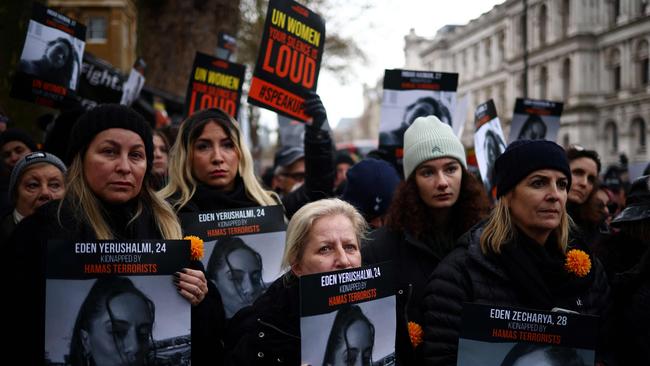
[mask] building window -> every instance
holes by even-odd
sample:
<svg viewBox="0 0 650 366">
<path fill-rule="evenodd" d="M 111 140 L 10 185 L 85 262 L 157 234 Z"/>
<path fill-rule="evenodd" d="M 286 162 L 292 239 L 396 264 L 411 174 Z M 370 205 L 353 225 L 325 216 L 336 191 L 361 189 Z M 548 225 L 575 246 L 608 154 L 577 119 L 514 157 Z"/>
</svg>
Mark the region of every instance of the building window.
<svg viewBox="0 0 650 366">
<path fill-rule="evenodd" d="M 505 59 L 505 31 L 500 31 L 498 37 L 498 44 L 499 60 L 501 60 Z"/>
<path fill-rule="evenodd" d="M 91 17 L 88 19 L 87 36 L 87 41 L 106 41 L 107 37 L 107 18 L 99 16 L 97 17 Z"/>
<path fill-rule="evenodd" d="M 566 133 L 563 137 L 563 147 L 566 149 L 568 149 L 570 145 L 570 136 L 567 134 Z"/>
<path fill-rule="evenodd" d="M 562 3 L 561 10 L 561 14 L 560 14 L 562 22 L 561 23 L 562 30 L 562 34 L 565 38 L 568 34 L 568 30 L 570 21 L 570 11 L 571 9 L 570 4 L 570 0 L 563 0 Z"/>
<path fill-rule="evenodd" d="M 546 67 L 542 66 L 540 69 L 539 76 L 539 95 L 540 99 L 545 99 L 547 98 L 548 78 L 548 72 Z"/>
<path fill-rule="evenodd" d="M 650 85 L 650 71 L 649 52 L 648 41 L 642 40 L 637 44 L 636 51 L 635 60 L 637 65 L 638 79 L 640 86 L 646 86 Z"/>
<path fill-rule="evenodd" d="M 563 98 L 566 104 L 571 93 L 571 60 L 568 58 L 563 61 L 562 70 Z"/>
<path fill-rule="evenodd" d="M 487 38 L 485 41 L 485 55 L 487 63 L 490 64 L 491 56 L 491 47 L 492 47 L 490 38 Z"/>
<path fill-rule="evenodd" d="M 611 18 L 611 25 L 614 26 L 616 25 L 619 15 L 620 17 L 621 11 L 620 0 L 611 0 L 611 12 L 610 10 Z"/>
<path fill-rule="evenodd" d="M 518 32 L 520 39 L 520 45 L 524 51 L 526 48 L 527 26 L 527 19 L 525 15 L 521 15 L 519 19 L 519 29 L 520 31 Z"/>
<path fill-rule="evenodd" d="M 620 51 L 614 47 L 609 53 L 608 62 L 610 78 L 611 82 L 611 86 L 614 91 L 618 91 L 621 90 L 621 72 Z"/>
<path fill-rule="evenodd" d="M 540 6 L 538 19 L 539 31 L 539 40 L 540 46 L 541 46 L 545 45 L 547 37 L 546 33 L 547 29 L 547 10 L 546 5 L 543 4 Z"/>
<path fill-rule="evenodd" d="M 605 127 L 605 134 L 607 143 L 607 147 L 611 153 L 618 153 L 618 133 L 616 124 L 612 121 L 608 121 Z"/>
<path fill-rule="evenodd" d="M 646 150 L 646 126 L 645 121 L 641 118 L 637 116 L 632 122 L 631 126 L 632 130 L 631 136 L 636 136 L 639 138 L 635 141 L 636 145 L 636 151 L 639 153 L 644 153 Z"/>
</svg>

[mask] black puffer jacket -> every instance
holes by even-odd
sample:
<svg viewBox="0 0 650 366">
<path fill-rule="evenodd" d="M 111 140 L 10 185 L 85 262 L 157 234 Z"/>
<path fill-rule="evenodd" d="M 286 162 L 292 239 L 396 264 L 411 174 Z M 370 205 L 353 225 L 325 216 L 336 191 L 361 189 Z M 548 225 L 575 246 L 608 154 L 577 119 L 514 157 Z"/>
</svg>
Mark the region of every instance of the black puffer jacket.
<svg viewBox="0 0 650 366">
<path fill-rule="evenodd" d="M 395 282 L 397 293 L 397 320 L 396 353 L 398 364 L 409 365 L 417 362 L 418 356 L 412 347 L 408 333 L 407 323 L 411 321 L 422 325 L 424 320 L 422 303 L 427 280 L 442 258 L 435 253 L 431 248 L 433 244 L 418 240 L 408 233 L 395 231 L 383 227 L 370 234 L 368 239 L 362 247 L 362 258 L 364 265 L 379 263 L 387 261 L 393 261 L 397 275 Z"/>
<path fill-rule="evenodd" d="M 422 352 L 427 365 L 456 365 L 458 339 L 461 325 L 461 314 L 463 302 L 468 302 L 518 307 L 535 308 L 535 304 L 526 304 L 521 301 L 512 280 L 494 255 L 484 255 L 480 247 L 479 239 L 484 227 L 480 223 L 460 238 L 457 246 L 439 265 L 432 275 L 427 286 L 424 301 L 425 312 L 424 337 Z M 576 293 L 574 297 L 560 300 L 563 308 L 593 315 L 604 315 L 608 304 L 610 289 L 601 263 L 592 257 L 593 280 L 584 293 Z"/>
<path fill-rule="evenodd" d="M 229 321 L 225 339 L 225 343 L 227 355 L 225 365 L 298 365 L 300 361 L 300 331 L 299 288 L 297 280 L 293 277 L 287 281 L 283 275 L 273 283 L 251 306 L 242 309 Z"/>
</svg>

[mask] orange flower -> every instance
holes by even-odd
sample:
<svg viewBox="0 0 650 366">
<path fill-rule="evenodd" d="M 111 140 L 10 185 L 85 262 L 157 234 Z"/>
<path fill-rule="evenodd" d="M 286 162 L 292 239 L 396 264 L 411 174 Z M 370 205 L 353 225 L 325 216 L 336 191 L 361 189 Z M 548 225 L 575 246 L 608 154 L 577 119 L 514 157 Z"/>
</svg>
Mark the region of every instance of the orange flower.
<svg viewBox="0 0 650 366">
<path fill-rule="evenodd" d="M 422 343 L 423 339 L 423 331 L 421 326 L 415 322 L 409 321 L 408 324 L 408 330 L 411 342 L 414 348 L 415 348 L 420 344 Z"/>
<path fill-rule="evenodd" d="M 199 260 L 203 258 L 204 252 L 204 243 L 202 239 L 196 236 L 187 236 L 183 238 L 186 240 L 190 240 L 191 244 L 191 259 L 194 260 Z"/>
<path fill-rule="evenodd" d="M 565 267 L 567 271 L 576 275 L 580 277 L 584 277 L 590 272 L 592 264 L 588 254 L 581 250 L 576 249 L 572 249 L 566 253 L 566 260 Z"/>
</svg>

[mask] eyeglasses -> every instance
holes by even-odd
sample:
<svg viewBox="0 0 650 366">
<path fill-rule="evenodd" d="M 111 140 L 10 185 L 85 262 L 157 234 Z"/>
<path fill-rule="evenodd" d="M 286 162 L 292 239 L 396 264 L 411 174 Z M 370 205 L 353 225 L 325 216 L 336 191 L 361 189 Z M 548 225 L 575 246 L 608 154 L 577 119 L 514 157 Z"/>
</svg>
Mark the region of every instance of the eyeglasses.
<svg viewBox="0 0 650 366">
<path fill-rule="evenodd" d="M 305 172 L 300 172 L 288 173 L 284 172 L 279 174 L 282 176 L 287 177 L 292 179 L 296 181 L 304 181 L 305 177 Z"/>
</svg>

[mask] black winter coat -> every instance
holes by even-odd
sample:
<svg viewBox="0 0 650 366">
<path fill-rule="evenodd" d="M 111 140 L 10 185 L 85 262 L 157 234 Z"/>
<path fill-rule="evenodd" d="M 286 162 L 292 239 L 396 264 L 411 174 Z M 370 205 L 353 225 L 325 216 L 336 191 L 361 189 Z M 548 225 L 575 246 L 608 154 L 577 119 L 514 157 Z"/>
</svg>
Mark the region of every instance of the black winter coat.
<svg viewBox="0 0 650 366">
<path fill-rule="evenodd" d="M 226 352 L 226 365 L 299 365 L 301 344 L 300 337 L 300 330 L 299 287 L 297 279 L 293 278 L 287 281 L 283 275 L 278 279 L 255 301 L 253 305 L 242 309 L 230 320 L 225 338 Z"/>
<path fill-rule="evenodd" d="M 422 326 L 424 321 L 423 306 L 424 292 L 427 280 L 442 258 L 431 249 L 432 243 L 426 243 L 416 239 L 408 233 L 394 231 L 384 226 L 370 234 L 368 240 L 362 247 L 362 258 L 364 265 L 379 263 L 387 261 L 393 261 L 397 276 L 395 282 L 397 293 L 397 319 L 396 356 L 399 364 L 408 365 L 416 363 L 420 356 L 414 351 L 409 338 L 407 324 L 410 320 Z"/>
<path fill-rule="evenodd" d="M 425 310 L 424 339 L 422 351 L 426 365 L 456 365 L 458 340 L 461 324 L 461 313 L 464 302 L 468 302 L 506 306 L 536 308 L 535 304 L 526 304 L 522 302 L 513 282 L 494 255 L 484 255 L 478 242 L 483 229 L 483 224 L 478 224 L 460 238 L 457 246 L 439 265 L 432 275 L 426 288 L 424 303 Z M 592 257 L 593 280 L 585 293 L 577 293 L 571 298 L 558 300 L 563 308 L 591 315 L 604 315 L 608 306 L 610 291 L 606 275 L 599 261 Z"/>
<path fill-rule="evenodd" d="M 49 239 L 76 240 L 96 240 L 94 233 L 90 227 L 78 219 L 74 212 L 63 206 L 60 225 L 57 217 L 58 201 L 51 201 L 41 207 L 33 214 L 20 222 L 9 239 L 6 266 L 7 272 L 5 278 L 10 278 L 10 291 L 17 300 L 9 302 L 10 314 L 23 322 L 23 326 L 15 328 L 15 336 L 10 338 L 12 349 L 23 357 L 20 363 L 27 365 L 43 364 L 44 338 L 45 266 L 46 244 Z M 208 295 L 199 305 L 192 307 L 192 352 L 193 364 L 200 365 L 212 364 L 214 360 L 221 358 L 222 347 L 218 341 L 219 316 L 212 310 L 223 306 L 209 293 L 217 293 L 216 288 L 208 281 L 209 290 Z M 152 215 L 146 208 L 140 217 L 132 223 L 127 225 L 133 212 L 133 207 L 126 206 L 110 208 L 108 223 L 115 231 L 117 239 L 161 239 L 162 235 L 158 230 Z M 192 261 L 191 269 L 203 270 L 202 262 Z"/>
</svg>

